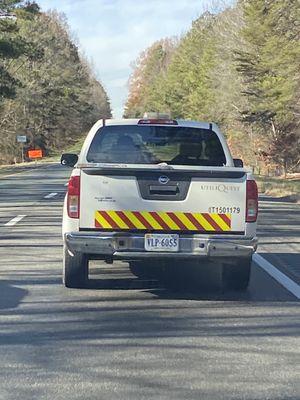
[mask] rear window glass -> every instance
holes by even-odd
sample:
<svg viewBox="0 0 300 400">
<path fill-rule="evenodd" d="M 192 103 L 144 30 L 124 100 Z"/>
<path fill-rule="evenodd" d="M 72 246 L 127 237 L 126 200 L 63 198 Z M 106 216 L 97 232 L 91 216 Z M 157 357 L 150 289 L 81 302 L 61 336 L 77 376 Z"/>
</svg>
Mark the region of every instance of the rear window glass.
<svg viewBox="0 0 300 400">
<path fill-rule="evenodd" d="M 195 128 L 172 126 L 155 126 L 121 125 L 119 126 L 110 126 L 102 127 L 96 134 L 92 142 L 87 155 L 87 161 L 91 162 L 108 163 L 143 164 L 156 164 L 164 162 L 171 165 L 217 166 L 222 166 L 226 164 L 226 158 L 221 144 L 217 135 L 210 130 Z"/>
</svg>

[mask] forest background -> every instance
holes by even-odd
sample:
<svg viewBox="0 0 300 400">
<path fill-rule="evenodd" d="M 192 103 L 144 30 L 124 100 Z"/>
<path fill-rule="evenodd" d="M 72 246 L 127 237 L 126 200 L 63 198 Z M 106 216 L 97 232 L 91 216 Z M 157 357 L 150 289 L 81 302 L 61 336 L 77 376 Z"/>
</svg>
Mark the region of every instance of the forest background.
<svg viewBox="0 0 300 400">
<path fill-rule="evenodd" d="M 20 161 L 22 144 L 17 142 L 17 135 L 27 136 L 27 141 L 24 147 L 24 155 L 30 149 L 42 149 L 44 157 L 56 151 L 61 151 L 74 143 L 83 136 L 98 119 L 111 117 L 111 108 L 107 94 L 102 85 L 97 79 L 91 66 L 79 51 L 75 40 L 72 36 L 64 16 L 54 11 L 46 13 L 42 12 L 37 3 L 11 0 L 0 0 L 0 164 L 9 163 Z"/>
<path fill-rule="evenodd" d="M 163 38 L 144 51 L 133 65 L 133 72 L 129 82 L 129 94 L 125 107 L 124 117 L 142 117 L 145 111 L 155 111 L 166 112 L 177 118 L 211 121 L 218 123 L 225 134 L 235 158 L 240 158 L 257 173 L 276 175 L 299 172 L 300 164 L 300 6 L 299 0 L 238 0 L 235 4 L 215 14 L 206 12 L 194 21 L 189 31 L 179 38 Z M 0 0 L 0 164 L 20 161 L 20 145 L 16 139 L 17 135 L 24 135 L 28 138 L 24 149 L 41 148 L 45 156 L 65 149 L 83 137 L 95 120 L 111 117 L 111 107 L 106 91 L 98 80 L 91 66 L 81 54 L 64 17 L 55 11 L 43 13 L 36 2 L 9 0 Z"/>
<path fill-rule="evenodd" d="M 219 124 L 226 135 L 235 158 L 241 158 L 258 173 L 267 173 L 278 175 L 299 171 L 300 165 L 300 4 L 298 0 L 241 0 L 217 14 L 207 12 L 193 22 L 191 29 L 182 38 L 165 38 L 155 43 L 143 52 L 133 65 L 133 72 L 129 82 L 129 95 L 125 109 L 125 117 L 141 117 L 144 111 L 160 111 L 169 113 L 172 117 L 196 120 L 213 121 Z"/>
</svg>

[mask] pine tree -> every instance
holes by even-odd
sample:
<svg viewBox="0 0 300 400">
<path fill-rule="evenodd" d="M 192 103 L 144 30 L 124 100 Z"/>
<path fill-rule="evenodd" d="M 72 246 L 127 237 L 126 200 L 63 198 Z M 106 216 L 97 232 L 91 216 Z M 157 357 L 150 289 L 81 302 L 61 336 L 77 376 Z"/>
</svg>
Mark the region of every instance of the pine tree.
<svg viewBox="0 0 300 400">
<path fill-rule="evenodd" d="M 261 135 L 267 136 L 267 147 L 264 151 L 268 158 L 281 165 L 285 171 L 296 166 L 299 160 L 299 116 L 296 111 L 299 94 L 300 47 L 299 34 L 300 7 L 298 2 L 293 0 L 272 2 L 264 0 L 243 0 L 242 4 L 246 27 L 241 31 L 246 45 L 246 50 L 238 53 L 238 70 L 243 77 L 245 85 L 244 95 L 248 98 L 249 108 L 243 111 L 244 121 L 253 125 Z"/>
<path fill-rule="evenodd" d="M 87 132 L 91 125 L 100 118 L 109 118 L 111 114 L 109 100 L 103 86 L 97 81 L 93 72 L 88 63 L 80 57 L 78 49 L 70 37 L 68 26 L 64 18 L 56 12 L 46 14 L 39 11 L 34 3 L 25 3 L 25 5 L 14 9 L 14 13 L 17 17 L 17 21 L 9 21 L 15 30 L 11 34 L 5 36 L 11 46 L 12 42 L 23 43 L 23 48 L 11 58 L 0 56 L 1 64 L 16 84 L 10 86 L 11 92 L 3 95 L 0 110 L 0 161 L 11 162 L 17 153 L 16 135 L 21 133 L 26 135 L 28 139 L 27 147 L 35 147 L 43 149 L 45 154 L 65 148 Z"/>
<path fill-rule="evenodd" d="M 12 14 L 13 11 L 20 15 L 23 12 L 27 16 L 35 14 L 39 11 L 39 6 L 35 3 L 28 2 L 24 5 L 21 4 L 24 2 L 13 0 L 2 0 L 0 3 L 0 10 L 7 12 L 8 16 L 0 19 L 0 100 L 6 98 L 13 98 L 16 94 L 16 87 L 21 85 L 21 82 L 15 78 L 13 71 L 7 66 L 11 64 L 11 61 L 20 58 L 23 54 L 29 58 L 35 58 L 40 56 L 39 51 L 33 47 L 31 43 L 19 35 L 19 27 L 14 14 Z"/>
<path fill-rule="evenodd" d="M 172 39 L 163 39 L 156 42 L 145 51 L 141 53 L 134 66 L 134 71 L 129 81 L 129 96 L 125 106 L 124 117 L 142 117 L 144 113 L 152 111 L 156 112 L 161 111 L 164 106 L 163 97 L 163 92 L 160 86 L 162 76 L 165 72 L 170 62 L 174 49 L 176 45 L 176 41 Z"/>
</svg>

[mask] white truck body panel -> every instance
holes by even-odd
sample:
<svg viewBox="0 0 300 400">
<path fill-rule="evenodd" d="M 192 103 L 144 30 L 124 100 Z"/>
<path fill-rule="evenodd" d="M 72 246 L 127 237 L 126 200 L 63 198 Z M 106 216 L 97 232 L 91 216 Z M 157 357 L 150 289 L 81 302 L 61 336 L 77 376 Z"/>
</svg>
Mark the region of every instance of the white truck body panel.
<svg viewBox="0 0 300 400">
<path fill-rule="evenodd" d="M 210 213 L 231 214 L 231 232 L 244 232 L 245 228 L 245 219 L 246 175 L 242 178 L 236 179 L 228 179 L 192 178 L 186 199 L 182 201 L 173 201 L 145 200 L 141 196 L 137 179 L 135 176 L 118 176 L 118 171 L 115 176 L 95 175 L 88 175 L 83 170 L 81 173 L 81 197 L 80 220 L 79 225 L 81 229 L 95 229 L 95 212 L 100 210 L 103 211 L 126 211 L 173 212 L 196 213 Z M 162 171 L 162 175 L 168 176 L 168 171 Z"/>
<path fill-rule="evenodd" d="M 247 175 L 245 170 L 235 168 L 227 143 L 216 124 L 212 124 L 212 129 L 217 135 L 222 145 L 226 158 L 226 167 L 212 167 L 172 166 L 172 171 L 192 171 L 196 172 L 211 171 L 244 172 L 245 176 L 239 179 L 225 178 L 220 179 L 214 178 L 192 178 L 186 199 L 182 201 L 169 201 L 146 200 L 142 199 L 136 177 L 132 176 L 131 172 L 126 176 L 118 176 L 118 169 L 120 168 L 128 170 L 142 168 L 146 170 L 153 170 L 159 172 L 163 175 L 168 175 L 168 169 L 161 168 L 157 165 L 107 164 L 87 162 L 87 152 L 96 133 L 103 125 L 103 121 L 98 121 L 92 129 L 86 139 L 79 157 L 78 166 L 81 170 L 81 202 L 79 228 L 84 229 L 95 229 L 95 212 L 99 210 L 108 211 L 153 211 L 203 213 L 212 213 L 212 209 L 218 210 L 235 211 L 232 215 L 231 232 L 245 232 L 245 204 Z M 84 168 L 104 168 L 116 168 L 114 176 L 98 175 L 87 175 Z M 178 127 L 186 127 L 208 129 L 210 124 L 205 122 L 178 120 Z M 138 125 L 138 119 L 121 120 L 106 120 L 104 125 Z"/>
</svg>

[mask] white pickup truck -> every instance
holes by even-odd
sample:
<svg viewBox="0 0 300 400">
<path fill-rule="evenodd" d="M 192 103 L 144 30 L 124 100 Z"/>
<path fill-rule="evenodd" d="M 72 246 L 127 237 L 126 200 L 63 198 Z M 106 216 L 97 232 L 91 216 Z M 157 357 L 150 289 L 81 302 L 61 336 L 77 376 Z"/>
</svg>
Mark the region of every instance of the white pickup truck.
<svg viewBox="0 0 300 400">
<path fill-rule="evenodd" d="M 258 210 L 258 199 L 257 186 L 250 172 L 244 169 L 242 160 L 233 160 L 223 135 L 216 124 L 183 120 L 146 119 L 101 120 L 94 125 L 85 141 L 79 156 L 72 154 L 62 154 L 61 164 L 73 167 L 64 204 L 63 227 L 64 252 L 63 267 L 63 279 L 65 286 L 73 288 L 84 287 L 88 280 L 88 270 L 89 260 L 100 259 L 110 263 L 114 260 L 122 260 L 139 265 L 157 265 L 161 262 L 181 263 L 193 259 L 201 269 L 202 260 L 222 265 L 223 286 L 233 289 L 244 289 L 248 286 L 252 256 L 257 247 L 256 226 Z"/>
</svg>

